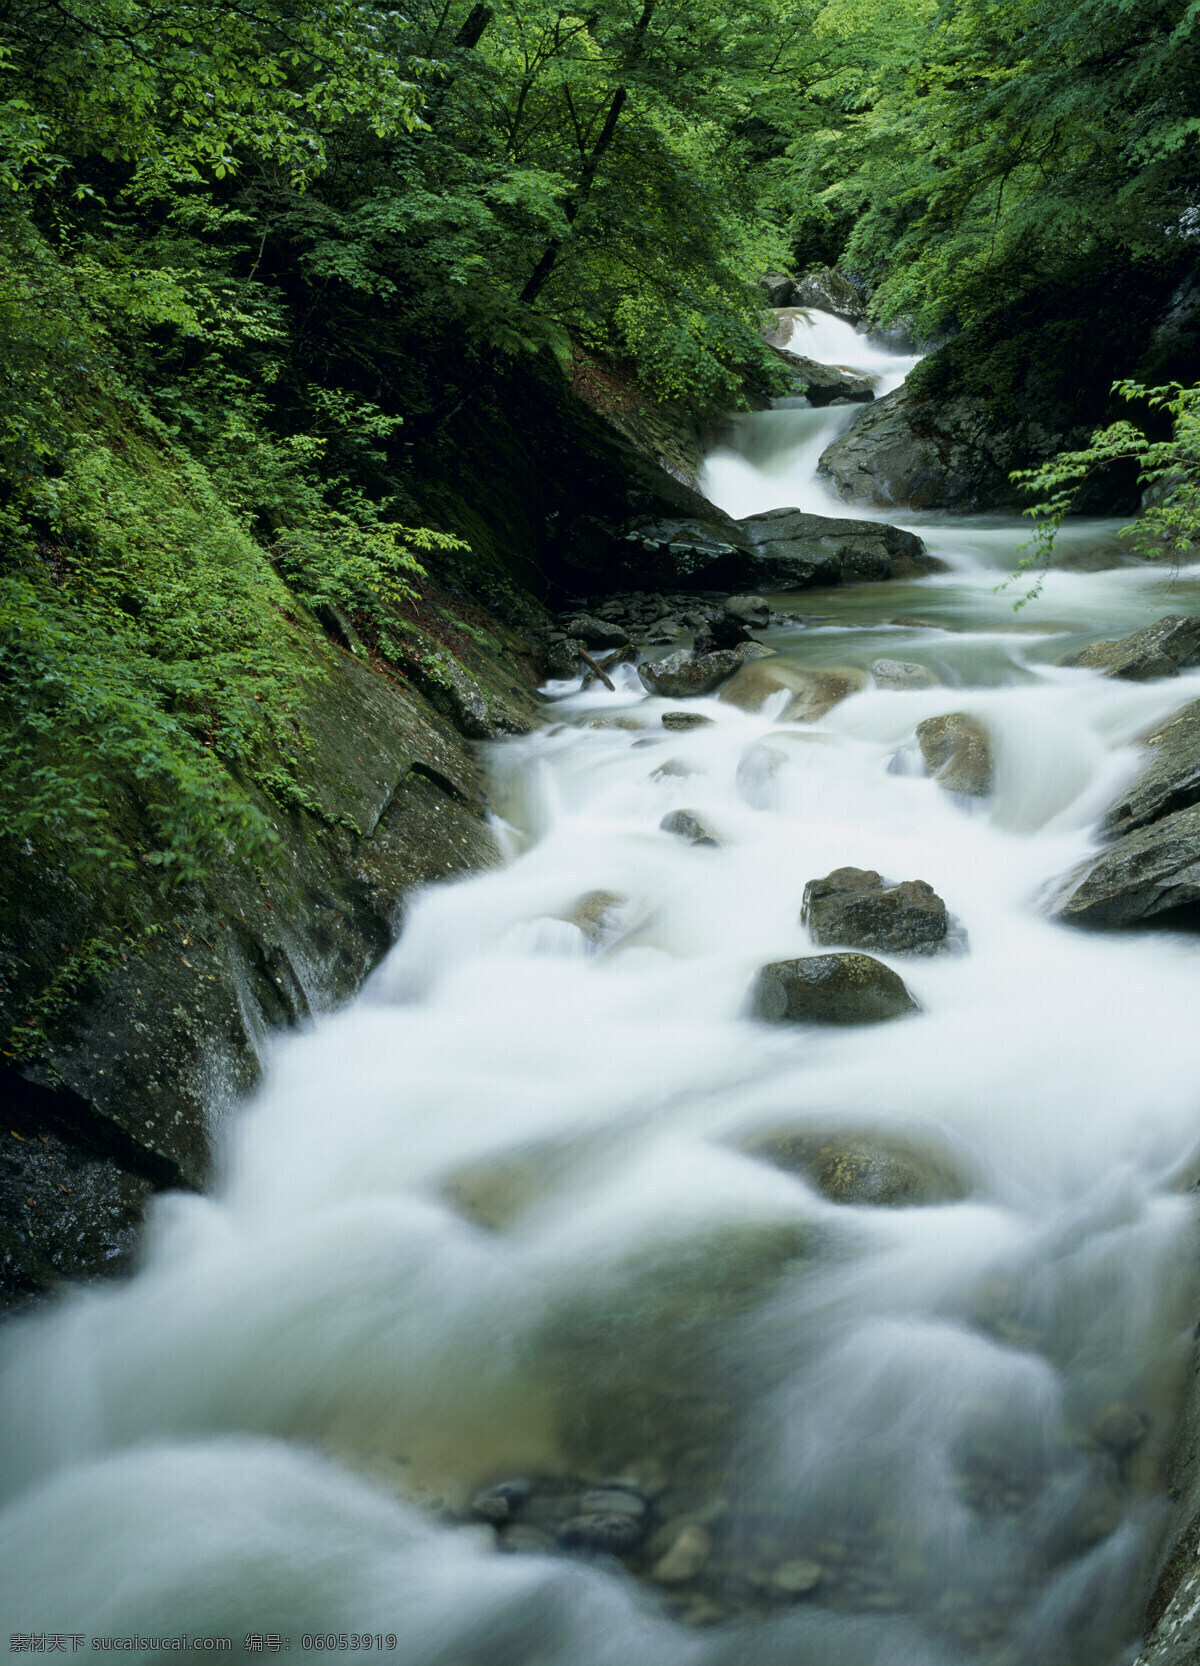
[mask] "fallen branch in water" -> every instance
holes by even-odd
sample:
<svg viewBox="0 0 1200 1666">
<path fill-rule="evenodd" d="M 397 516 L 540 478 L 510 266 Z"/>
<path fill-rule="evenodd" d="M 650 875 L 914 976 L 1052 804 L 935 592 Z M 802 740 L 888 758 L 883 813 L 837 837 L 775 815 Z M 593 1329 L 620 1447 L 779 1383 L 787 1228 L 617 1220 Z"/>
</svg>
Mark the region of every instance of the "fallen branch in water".
<svg viewBox="0 0 1200 1666">
<path fill-rule="evenodd" d="M 588 668 L 601 680 L 609 691 L 615 692 L 615 685 L 592 657 L 583 649 L 579 650 L 580 657 Z"/>
</svg>

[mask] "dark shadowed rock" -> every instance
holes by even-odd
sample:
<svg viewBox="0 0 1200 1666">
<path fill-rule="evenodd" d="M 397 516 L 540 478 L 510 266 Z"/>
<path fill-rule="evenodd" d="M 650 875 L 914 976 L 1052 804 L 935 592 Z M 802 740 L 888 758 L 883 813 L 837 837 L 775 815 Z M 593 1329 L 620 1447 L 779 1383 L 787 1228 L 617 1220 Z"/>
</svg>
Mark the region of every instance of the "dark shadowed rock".
<svg viewBox="0 0 1200 1666">
<path fill-rule="evenodd" d="M 795 290 L 795 280 L 786 273 L 772 272 L 764 275 L 759 281 L 769 306 L 773 308 L 787 307 L 794 304 Z"/>
<path fill-rule="evenodd" d="M 766 598 L 756 595 L 736 595 L 726 598 L 723 604 L 723 610 L 726 615 L 750 629 L 762 629 L 768 627 L 770 620 L 770 608 Z"/>
<path fill-rule="evenodd" d="M 854 582 L 876 582 L 896 576 L 915 576 L 945 570 L 945 564 L 927 554 L 923 542 L 914 534 L 884 523 L 820 516 L 796 509 L 783 508 L 744 518 L 736 523 L 753 545 L 757 582 L 768 590 Z"/>
<path fill-rule="evenodd" d="M 1146 738 L 1145 743 L 1152 751 L 1146 766 L 1109 813 L 1106 823 L 1108 831 L 1124 834 L 1200 801 L 1200 701 L 1195 701 Z"/>
<path fill-rule="evenodd" d="M 681 650 L 662 660 L 647 663 L 638 667 L 638 675 L 643 685 L 650 693 L 671 698 L 683 698 L 708 694 L 741 667 L 741 659 L 734 650 L 725 649 L 698 655 L 688 650 Z"/>
<path fill-rule="evenodd" d="M 847 1204 L 869 1204 L 888 1207 L 920 1206 L 962 1199 L 969 1190 L 962 1177 L 942 1154 L 890 1133 L 830 1131 L 785 1127 L 753 1135 L 742 1148 L 785 1172 L 806 1178 L 832 1202 Z"/>
<path fill-rule="evenodd" d="M 668 712 L 663 714 L 661 719 L 663 727 L 671 731 L 684 731 L 712 724 L 713 719 L 698 713 L 684 712 Z"/>
<path fill-rule="evenodd" d="M 582 669 L 581 653 L 587 646 L 580 638 L 565 638 L 550 642 L 546 649 L 544 661 L 546 677 L 556 680 L 568 680 L 578 675 Z"/>
<path fill-rule="evenodd" d="M 979 721 L 965 714 L 956 713 L 927 720 L 917 727 L 916 734 L 928 771 L 945 790 L 970 796 L 986 796 L 991 791 L 993 771 L 992 745 L 987 731 Z"/>
<path fill-rule="evenodd" d="M 1128 834 L 1073 877 L 1050 911 L 1066 922 L 1105 928 L 1130 925 L 1170 909 L 1200 900 L 1200 805 L 1192 805 Z"/>
<path fill-rule="evenodd" d="M 1139 682 L 1177 675 L 1179 670 L 1200 664 L 1200 616 L 1166 616 L 1123 639 L 1098 642 L 1062 661 L 1062 665 L 1096 669 L 1106 675 Z"/>
<path fill-rule="evenodd" d="M 949 399 L 925 399 L 903 386 L 865 407 L 852 426 L 830 444 L 822 455 L 817 470 L 843 502 L 872 504 L 882 508 L 945 509 L 968 511 L 1024 507 L 1028 498 L 1009 480 L 1009 470 L 1054 454 L 1067 438 L 1028 421 L 1010 429 L 1000 426 L 986 398 L 967 394 Z"/>
<path fill-rule="evenodd" d="M 881 658 L 872 664 L 871 673 L 877 687 L 884 690 L 903 691 L 930 688 L 938 685 L 938 678 L 926 667 L 915 663 Z"/>
<path fill-rule="evenodd" d="M 693 845 L 715 847 L 722 843 L 693 812 L 678 809 L 664 817 L 659 825 L 661 830 L 686 840 Z"/>
<path fill-rule="evenodd" d="M 619 648 L 628 642 L 628 632 L 623 626 L 585 614 L 579 614 L 564 620 L 563 627 L 569 637 L 581 639 L 588 647 Z"/>
<path fill-rule="evenodd" d="M 871 1024 L 902 1017 L 921 1011 L 898 974 L 870 956 L 852 953 L 835 953 L 774 963 L 763 968 L 754 987 L 753 1015 L 768 1021 L 833 1024 Z"/>
<path fill-rule="evenodd" d="M 573 537 L 588 540 L 590 564 L 610 582 L 622 580 L 642 590 L 657 586 L 677 590 L 707 588 L 757 592 L 915 576 L 945 570 L 944 563 L 926 554 L 919 537 L 887 524 L 815 515 L 789 508 L 735 521 L 710 504 L 702 515 L 668 518 L 640 517 L 615 526 L 591 520 L 576 527 Z"/>
<path fill-rule="evenodd" d="M 801 921 L 819 945 L 843 945 L 886 953 L 935 953 L 947 947 L 949 917 L 944 903 L 927 883 L 913 880 L 887 886 L 877 872 L 846 867 L 805 885 Z"/>
<path fill-rule="evenodd" d="M 602 1554 L 618 1555 L 630 1551 L 640 1543 L 646 1532 L 645 1519 L 620 1511 L 581 1514 L 564 1522 L 555 1536 L 560 1548 Z"/>
</svg>

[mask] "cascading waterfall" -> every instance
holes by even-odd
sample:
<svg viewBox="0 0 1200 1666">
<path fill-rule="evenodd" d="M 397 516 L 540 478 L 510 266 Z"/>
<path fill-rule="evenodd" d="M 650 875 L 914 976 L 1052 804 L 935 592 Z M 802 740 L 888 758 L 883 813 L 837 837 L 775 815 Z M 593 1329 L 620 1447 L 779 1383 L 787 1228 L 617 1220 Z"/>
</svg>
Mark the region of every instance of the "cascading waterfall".
<svg viewBox="0 0 1200 1666">
<path fill-rule="evenodd" d="M 1174 931 L 1082 934 L 1043 915 L 1045 890 L 1095 848 L 1098 817 L 1137 766 L 1137 736 L 1200 693 L 1200 674 L 1135 685 L 1053 663 L 1095 634 L 1121 635 L 1164 612 L 1161 576 L 1136 566 L 1051 573 L 1039 604 L 1016 619 L 999 583 L 1023 534 L 1017 522 L 922 524 L 950 571 L 929 579 L 783 598 L 766 642 L 793 663 L 866 667 L 882 655 L 926 664 L 939 684 L 905 693 L 867 687 L 806 726 L 709 698 L 687 703 L 708 724 L 671 733 L 627 666 L 614 693 L 552 684 L 555 722 L 488 750 L 506 866 L 417 897 L 402 939 L 353 1007 L 277 1044 L 264 1088 L 228 1131 L 213 1194 L 159 1199 L 134 1278 L 79 1291 L 8 1328 L 0 1403 L 6 1432 L 0 1586 L 10 1631 L 158 1636 L 271 1634 L 393 1635 L 403 1666 L 741 1666 L 1029 1666 L 1097 1666 L 1128 1659 L 1161 1516 L 1161 1471 L 1188 1349 L 1189 1165 L 1196 1144 L 1200 962 L 1195 939 Z M 923 1013 L 867 1029 L 772 1028 L 749 1017 L 748 991 L 762 963 L 813 952 L 798 915 L 805 882 L 846 864 L 933 884 L 967 934 L 962 953 L 894 960 Z M 753 1153 L 756 1139 L 782 1129 L 881 1137 L 950 1180 L 930 1201 L 903 1208 L 837 1203 Z M 757 438 L 709 463 L 713 495 L 744 513 L 820 493 L 796 416 L 836 425 L 847 413 L 781 411 L 747 421 Z M 655 1539 L 627 1565 L 552 1550 L 555 1503 L 607 1480 L 653 1499 Z M 921 773 L 912 735 L 924 718 L 961 710 L 984 720 L 996 744 L 995 793 L 968 809 Z M 551 1500 L 515 1555 L 467 1509 L 476 1488 L 520 1476 Z M 641 1577 L 679 1526 L 692 1525 L 704 1565 L 677 1586 Z M 721 840 L 695 847 L 659 829 L 665 813 L 686 807 Z M 1091 524 L 1070 537 L 1102 547 L 1113 529 Z M 1200 572 L 1179 579 L 1194 606 Z"/>
</svg>

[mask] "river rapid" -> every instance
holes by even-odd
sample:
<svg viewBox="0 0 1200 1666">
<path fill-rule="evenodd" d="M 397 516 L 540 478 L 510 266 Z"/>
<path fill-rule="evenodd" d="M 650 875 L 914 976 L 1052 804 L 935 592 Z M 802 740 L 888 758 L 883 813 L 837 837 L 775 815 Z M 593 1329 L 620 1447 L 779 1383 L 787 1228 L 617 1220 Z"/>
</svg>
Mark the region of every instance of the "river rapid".
<svg viewBox="0 0 1200 1666">
<path fill-rule="evenodd" d="M 1145 1581 L 1163 1523 L 1162 1470 L 1191 1341 L 1192 1177 L 1200 1070 L 1200 940 L 1170 928 L 1094 935 L 1051 923 L 1042 910 L 1053 885 L 1097 847 L 1098 818 L 1138 766 L 1137 737 L 1200 693 L 1200 672 L 1141 686 L 1055 665 L 1070 649 L 1200 605 L 1200 571 L 1165 578 L 1116 554 L 1115 522 L 1071 526 L 1068 565 L 1019 613 L 1003 583 L 1025 531 L 1015 519 L 904 518 L 951 569 L 931 578 L 770 598 L 779 615 L 762 640 L 794 663 L 867 667 L 880 656 L 927 665 L 940 685 L 906 693 L 866 687 L 811 725 L 781 722 L 782 696 L 750 715 L 714 697 L 686 703 L 711 723 L 675 734 L 627 666 L 614 693 L 554 683 L 547 727 L 487 749 L 505 865 L 415 898 L 400 941 L 353 1006 L 274 1046 L 262 1090 L 226 1130 L 213 1193 L 155 1202 L 137 1274 L 119 1285 L 79 1289 L 4 1334 L 0 1611 L 10 1633 L 231 1637 L 233 1654 L 258 1651 L 247 1635 L 382 1637 L 402 1666 L 1101 1666 L 1133 1658 Z M 924 1010 L 900 1022 L 848 1029 L 767 1026 L 748 1016 L 748 993 L 761 964 L 814 952 L 798 916 L 805 883 L 845 864 L 933 884 L 966 934 L 960 953 L 889 958 Z M 855 411 L 784 407 L 738 419 L 731 442 L 709 459 L 707 491 L 736 515 L 788 504 L 840 514 L 812 473 L 821 449 Z M 751 1152 L 756 1137 L 780 1130 L 882 1137 L 955 1177 L 944 1198 L 904 1209 L 838 1203 Z M 957 711 L 980 717 L 996 742 L 995 793 L 968 806 L 924 776 L 913 732 L 924 718 Z M 650 1537 L 622 1563 L 554 1549 L 556 1525 L 600 1483 L 623 1482 L 651 1503 Z M 805 350 L 898 380 L 909 364 L 819 317 Z M 520 1533 L 471 1519 L 477 1489 L 521 1477 L 536 1483 Z M 684 1526 L 703 1565 L 677 1584 L 647 1577 Z M 672 809 L 692 810 L 724 841 L 697 848 L 659 828 Z"/>
</svg>

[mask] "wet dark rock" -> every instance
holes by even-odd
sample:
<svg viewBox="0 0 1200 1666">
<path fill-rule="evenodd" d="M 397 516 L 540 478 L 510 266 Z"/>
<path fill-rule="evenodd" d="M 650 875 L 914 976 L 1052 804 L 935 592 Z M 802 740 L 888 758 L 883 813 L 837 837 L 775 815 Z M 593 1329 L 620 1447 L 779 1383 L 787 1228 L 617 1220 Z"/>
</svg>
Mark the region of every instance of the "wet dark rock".
<svg viewBox="0 0 1200 1666">
<path fill-rule="evenodd" d="M 961 712 L 928 719 L 917 727 L 916 734 L 929 774 L 947 791 L 969 796 L 986 796 L 991 792 L 993 775 L 993 754 L 991 740 L 985 727 L 976 719 Z"/>
<path fill-rule="evenodd" d="M 888 1021 L 921 1011 L 898 974 L 870 956 L 854 953 L 836 953 L 777 962 L 762 968 L 753 992 L 753 1016 L 772 1022 L 835 1024 L 867 1024 Z"/>
<path fill-rule="evenodd" d="M 713 719 L 698 713 L 684 712 L 668 712 L 663 714 L 661 720 L 663 727 L 671 731 L 684 731 L 713 724 Z"/>
<path fill-rule="evenodd" d="M 476 1494 L 471 1503 L 471 1510 L 474 1515 L 494 1524 L 506 1523 L 516 1517 L 529 1499 L 533 1491 L 532 1482 L 521 1479 L 498 1483 Z"/>
<path fill-rule="evenodd" d="M 1127 835 L 1073 876 L 1050 910 L 1065 922 L 1103 928 L 1128 926 L 1173 908 L 1200 901 L 1200 803 L 1168 815 Z"/>
<path fill-rule="evenodd" d="M 688 650 L 681 650 L 665 659 L 646 663 L 638 667 L 639 679 L 650 693 L 671 698 L 683 698 L 711 693 L 740 667 L 741 661 L 734 650 L 724 650 L 697 655 Z"/>
<path fill-rule="evenodd" d="M 624 1511 L 608 1511 L 577 1515 L 570 1518 L 561 1525 L 556 1534 L 556 1541 L 560 1548 L 600 1554 L 621 1555 L 634 1549 L 645 1535 L 646 1524 L 644 1519 Z"/>
<path fill-rule="evenodd" d="M 903 691 L 936 687 L 939 679 L 928 668 L 916 663 L 881 658 L 872 664 L 871 673 L 877 687 L 884 690 Z"/>
<path fill-rule="evenodd" d="M 861 521 L 821 516 L 796 509 L 783 508 L 744 518 L 737 524 L 751 543 L 755 557 L 751 572 L 763 589 L 776 590 L 855 582 L 876 582 L 898 576 L 912 577 L 945 570 L 945 564 L 926 553 L 923 542 L 914 534 L 880 522 Z"/>
<path fill-rule="evenodd" d="M 768 303 L 772 308 L 789 306 L 793 304 L 795 293 L 795 281 L 789 274 L 773 272 L 765 275 L 759 281 Z"/>
<path fill-rule="evenodd" d="M 817 1130 L 785 1127 L 754 1135 L 742 1147 L 749 1153 L 788 1173 L 804 1177 L 834 1203 L 888 1207 L 917 1207 L 962 1199 L 968 1190 L 963 1178 L 943 1155 L 922 1145 L 920 1141 L 886 1133 Z"/>
<path fill-rule="evenodd" d="M 1125 638 L 1095 643 L 1063 660 L 1062 665 L 1095 669 L 1106 675 L 1137 681 L 1144 681 L 1173 676 L 1183 669 L 1200 664 L 1200 616 L 1177 616 L 1164 617 Z"/>
<path fill-rule="evenodd" d="M 587 646 L 580 638 L 564 638 L 548 643 L 544 656 L 544 667 L 547 678 L 557 680 L 568 680 L 578 676 L 583 668 L 581 653 Z"/>
<path fill-rule="evenodd" d="M 686 840 L 693 845 L 715 847 L 722 843 L 693 812 L 685 810 L 676 810 L 663 818 L 659 825 L 661 830 Z"/>
<path fill-rule="evenodd" d="M 693 650 L 698 656 L 725 649 L 735 649 L 751 640 L 748 628 L 730 615 L 721 614 L 716 616 L 703 630 L 697 633 L 693 645 Z"/>
<path fill-rule="evenodd" d="M 916 576 L 944 570 L 944 563 L 928 555 L 916 535 L 886 524 L 815 515 L 793 509 L 783 509 L 735 521 L 710 504 L 704 514 L 663 518 L 642 517 L 617 526 L 592 526 L 596 561 L 611 576 L 616 573 L 644 586 L 661 585 L 672 588 L 768 591 Z M 671 613 L 664 605 L 652 618 L 642 609 L 629 609 L 621 623 L 649 625 Z"/>
<path fill-rule="evenodd" d="M 925 881 L 909 881 L 888 886 L 877 872 L 846 867 L 806 884 L 800 919 L 817 943 L 867 949 L 882 953 L 935 953 L 947 947 L 949 918 L 944 902 Z"/>
<path fill-rule="evenodd" d="M 750 629 L 762 629 L 768 627 L 770 620 L 770 606 L 765 598 L 757 595 L 737 595 L 726 598 L 723 604 L 723 612 L 730 618 Z"/>
<path fill-rule="evenodd" d="M 947 399 L 924 399 L 908 387 L 902 387 L 866 406 L 850 428 L 831 443 L 821 456 L 817 472 L 846 504 L 863 503 L 883 508 L 946 509 L 964 512 L 1026 507 L 1027 497 L 1009 480 L 1009 470 L 1055 453 L 1067 436 L 1051 434 L 1032 422 L 1009 428 L 1000 427 L 986 399 L 970 395 Z"/>
<path fill-rule="evenodd" d="M 1110 811 L 1106 820 L 1106 830 L 1120 835 L 1147 826 L 1176 811 L 1200 802 L 1200 701 L 1194 701 L 1143 740 L 1150 753 L 1146 765 Z"/>
<path fill-rule="evenodd" d="M 587 647 L 620 648 L 628 641 L 627 632 L 619 625 L 584 613 L 563 619 L 563 627 L 568 637 L 581 639 Z"/>
</svg>

